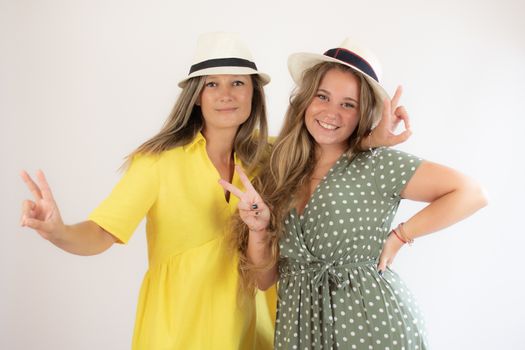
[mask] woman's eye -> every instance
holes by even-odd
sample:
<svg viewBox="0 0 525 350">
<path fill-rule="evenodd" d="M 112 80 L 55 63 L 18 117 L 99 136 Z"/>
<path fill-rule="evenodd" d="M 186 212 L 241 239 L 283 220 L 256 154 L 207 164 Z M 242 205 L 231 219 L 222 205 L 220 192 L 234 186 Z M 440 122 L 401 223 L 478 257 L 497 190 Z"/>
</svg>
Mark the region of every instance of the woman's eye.
<svg viewBox="0 0 525 350">
<path fill-rule="evenodd" d="M 320 100 L 324 100 L 323 101 L 328 99 L 327 96 L 326 96 L 322 94 L 318 94 L 317 96 Z"/>
<path fill-rule="evenodd" d="M 204 85 L 207 87 L 214 87 L 218 85 L 214 82 L 208 82 Z"/>
<path fill-rule="evenodd" d="M 347 109 L 355 108 L 355 104 L 351 103 L 344 103 L 343 106 L 346 110 Z"/>
<path fill-rule="evenodd" d="M 237 80 L 233 82 L 233 86 L 242 86 L 246 84 L 243 82 L 243 81 Z"/>
</svg>

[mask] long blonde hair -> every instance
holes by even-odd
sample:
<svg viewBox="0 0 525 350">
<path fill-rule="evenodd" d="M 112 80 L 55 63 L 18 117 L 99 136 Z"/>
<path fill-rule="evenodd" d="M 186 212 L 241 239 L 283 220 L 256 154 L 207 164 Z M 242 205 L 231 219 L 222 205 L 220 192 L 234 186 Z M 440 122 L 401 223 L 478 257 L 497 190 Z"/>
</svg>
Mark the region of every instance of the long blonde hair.
<svg viewBox="0 0 525 350">
<path fill-rule="evenodd" d="M 233 239 L 240 256 L 239 271 L 242 277 L 243 287 L 254 292 L 256 286 L 254 276 L 256 272 L 267 270 L 278 261 L 278 246 L 279 240 L 284 234 L 284 220 L 294 204 L 294 194 L 309 182 L 313 170 L 316 164 L 315 154 L 316 142 L 307 130 L 305 123 L 305 113 L 312 100 L 317 94 L 320 83 L 327 72 L 333 69 L 337 69 L 350 72 L 358 77 L 360 82 L 359 110 L 360 118 L 355 130 L 348 140 L 348 155 L 354 155 L 359 151 L 358 146 L 363 137 L 371 130 L 374 123 L 379 117 L 379 108 L 380 104 L 376 99 L 371 87 L 362 74 L 346 66 L 336 63 L 323 62 L 312 67 L 304 72 L 301 83 L 292 94 L 282 129 L 275 142 L 269 159 L 269 163 L 262 167 L 261 173 L 254 179 L 254 186 L 270 209 L 271 213 L 269 229 L 269 245 L 271 249 L 271 259 L 266 266 L 256 266 L 250 262 L 246 255 L 249 231 L 237 212 L 233 219 L 234 233 Z"/>
<path fill-rule="evenodd" d="M 147 154 L 156 155 L 173 148 L 189 144 L 203 128 L 203 119 L 200 106 L 196 105 L 205 83 L 206 76 L 200 76 L 188 80 L 181 92 L 169 116 L 159 132 L 136 149 L 126 157 L 125 168 L 134 156 L 140 154 Z M 253 86 L 253 93 L 250 117 L 238 128 L 234 141 L 233 148 L 248 173 L 252 173 L 256 169 L 268 152 L 267 140 L 268 134 L 268 129 L 266 113 L 266 103 L 262 80 L 258 75 L 251 75 Z"/>
</svg>

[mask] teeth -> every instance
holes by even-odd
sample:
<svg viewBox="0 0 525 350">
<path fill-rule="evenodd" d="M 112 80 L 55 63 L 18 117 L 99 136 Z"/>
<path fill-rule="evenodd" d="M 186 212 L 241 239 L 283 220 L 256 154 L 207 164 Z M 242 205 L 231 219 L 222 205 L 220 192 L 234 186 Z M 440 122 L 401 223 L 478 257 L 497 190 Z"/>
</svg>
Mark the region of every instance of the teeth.
<svg viewBox="0 0 525 350">
<path fill-rule="evenodd" d="M 319 121 L 317 122 L 324 128 L 331 130 L 335 130 L 337 127 L 333 125 L 329 124 Z"/>
</svg>

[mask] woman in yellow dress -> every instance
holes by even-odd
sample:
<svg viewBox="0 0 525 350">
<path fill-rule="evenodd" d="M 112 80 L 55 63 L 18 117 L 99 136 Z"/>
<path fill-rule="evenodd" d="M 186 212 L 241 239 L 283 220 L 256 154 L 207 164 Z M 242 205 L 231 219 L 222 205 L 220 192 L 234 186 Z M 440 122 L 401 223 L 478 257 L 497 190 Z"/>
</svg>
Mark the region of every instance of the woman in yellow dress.
<svg viewBox="0 0 525 350">
<path fill-rule="evenodd" d="M 226 178 L 241 185 L 233 165 L 241 165 L 252 174 L 267 150 L 267 121 L 263 86 L 269 82 L 269 76 L 258 71 L 249 51 L 235 35 L 227 33 L 209 33 L 200 37 L 190 74 L 179 85 L 182 90 L 169 117 L 158 134 L 143 144 L 129 156 L 126 172 L 109 196 L 90 214 L 88 220 L 74 225 L 64 224 L 43 173 L 37 172 L 37 184 L 24 171 L 21 175 L 36 199 L 23 203 L 22 225 L 31 228 L 58 247 L 73 254 L 92 255 L 105 251 L 115 243 L 126 243 L 142 219 L 146 217 L 149 268 L 144 278 L 138 302 L 132 349 L 272 349 L 275 293 L 258 294 L 257 309 L 255 298 L 238 296 L 237 260 L 227 248 L 224 238 L 229 219 L 237 205 L 237 199 L 222 190 L 217 183 L 218 178 Z"/>
</svg>

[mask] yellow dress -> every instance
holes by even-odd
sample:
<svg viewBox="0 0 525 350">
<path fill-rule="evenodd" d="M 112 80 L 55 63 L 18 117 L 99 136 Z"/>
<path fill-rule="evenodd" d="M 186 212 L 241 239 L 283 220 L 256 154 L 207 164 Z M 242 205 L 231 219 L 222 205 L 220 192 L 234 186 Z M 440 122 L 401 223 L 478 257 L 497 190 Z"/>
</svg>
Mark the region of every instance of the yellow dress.
<svg viewBox="0 0 525 350">
<path fill-rule="evenodd" d="M 219 174 L 207 156 L 204 137 L 199 133 L 192 143 L 166 151 L 156 156 L 138 156 L 134 158 L 128 170 L 107 199 L 90 214 L 89 218 L 119 239 L 123 243 L 127 242 L 143 217 L 147 217 L 146 229 L 147 235 L 149 268 L 144 278 L 139 297 L 132 348 L 136 350 L 190 349 L 272 349 L 276 299 L 275 288 L 263 293 L 259 292 L 255 298 L 239 294 L 238 287 L 237 256 L 227 245 L 225 238 L 230 217 L 236 210 L 238 199 L 232 195 L 228 204 L 225 199 L 222 187 L 218 184 Z M 234 173 L 233 182 L 237 187 L 243 188 L 238 175 Z M 235 163 L 240 164 L 236 156 Z"/>
</svg>

